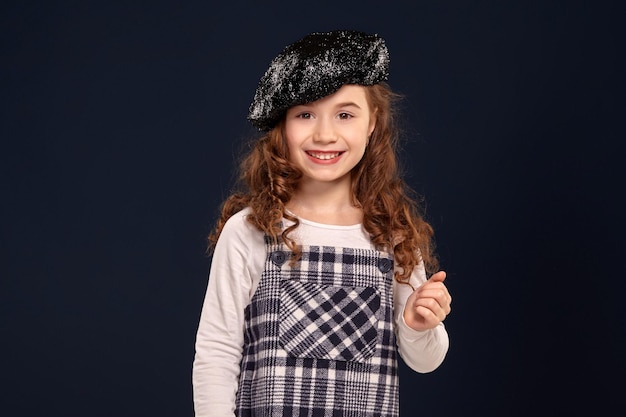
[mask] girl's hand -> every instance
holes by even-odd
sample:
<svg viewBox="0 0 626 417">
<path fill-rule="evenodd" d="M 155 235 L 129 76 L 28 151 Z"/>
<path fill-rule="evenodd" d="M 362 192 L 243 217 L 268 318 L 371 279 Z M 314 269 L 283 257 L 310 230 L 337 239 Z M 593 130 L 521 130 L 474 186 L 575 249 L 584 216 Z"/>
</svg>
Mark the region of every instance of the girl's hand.
<svg viewBox="0 0 626 417">
<path fill-rule="evenodd" d="M 431 278 L 414 291 L 407 300 L 404 311 L 404 319 L 408 326 L 415 330 L 420 331 L 434 328 L 442 322 L 451 310 L 451 302 L 452 298 L 443 282 L 446 278 L 446 274 L 443 270 L 431 275 Z"/>
</svg>

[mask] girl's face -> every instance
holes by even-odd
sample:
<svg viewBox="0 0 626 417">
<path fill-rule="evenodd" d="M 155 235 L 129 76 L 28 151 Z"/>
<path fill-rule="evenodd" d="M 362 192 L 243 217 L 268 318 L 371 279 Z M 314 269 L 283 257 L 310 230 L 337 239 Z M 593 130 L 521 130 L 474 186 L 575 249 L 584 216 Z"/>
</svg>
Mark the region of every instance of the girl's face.
<svg viewBox="0 0 626 417">
<path fill-rule="evenodd" d="M 349 184 L 351 171 L 363 157 L 369 137 L 375 126 L 375 117 L 370 108 L 364 87 L 355 85 L 344 85 L 335 93 L 313 102 L 292 107 L 286 112 L 285 127 L 286 139 L 289 151 L 289 158 L 303 173 L 302 181 L 323 183 L 342 182 Z"/>
</svg>

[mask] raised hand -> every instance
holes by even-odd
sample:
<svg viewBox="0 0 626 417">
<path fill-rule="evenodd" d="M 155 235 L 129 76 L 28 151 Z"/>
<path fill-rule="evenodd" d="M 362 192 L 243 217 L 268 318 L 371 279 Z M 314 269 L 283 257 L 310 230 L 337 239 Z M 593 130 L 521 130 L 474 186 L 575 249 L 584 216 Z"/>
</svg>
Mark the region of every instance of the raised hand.
<svg viewBox="0 0 626 417">
<path fill-rule="evenodd" d="M 408 326 L 418 331 L 432 329 L 441 323 L 451 311 L 451 303 L 452 299 L 444 282 L 447 274 L 443 271 L 439 271 L 431 276 L 431 278 L 415 290 L 408 298 L 405 306 L 404 315 L 404 319 Z"/>
</svg>

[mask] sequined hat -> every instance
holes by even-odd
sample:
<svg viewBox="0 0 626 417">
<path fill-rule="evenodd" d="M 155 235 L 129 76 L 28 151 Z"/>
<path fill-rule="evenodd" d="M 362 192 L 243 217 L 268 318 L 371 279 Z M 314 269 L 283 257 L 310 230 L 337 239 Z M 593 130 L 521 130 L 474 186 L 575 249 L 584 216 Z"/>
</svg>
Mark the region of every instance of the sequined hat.
<svg viewBox="0 0 626 417">
<path fill-rule="evenodd" d="M 314 101 L 336 92 L 344 84 L 373 85 L 388 79 L 389 55 L 384 40 L 377 35 L 354 31 L 341 30 L 321 33 L 317 32 L 308 35 L 296 42 L 287 46 L 272 62 L 260 81 L 248 113 L 248 120 L 261 131 L 271 130 L 290 107 Z"/>
</svg>

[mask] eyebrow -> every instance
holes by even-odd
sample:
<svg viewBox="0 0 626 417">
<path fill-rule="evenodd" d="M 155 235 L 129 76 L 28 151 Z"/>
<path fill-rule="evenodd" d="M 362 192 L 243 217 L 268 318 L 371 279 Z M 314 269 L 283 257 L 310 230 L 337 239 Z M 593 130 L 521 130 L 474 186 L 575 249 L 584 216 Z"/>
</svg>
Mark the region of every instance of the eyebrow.
<svg viewBox="0 0 626 417">
<path fill-rule="evenodd" d="M 339 108 L 350 107 L 355 107 L 355 108 L 360 110 L 361 108 L 359 105 L 354 102 L 348 102 L 343 102 L 337 103 L 334 107 L 335 109 Z M 290 110 L 292 109 L 296 109 L 300 107 L 305 108 L 305 110 L 307 108 L 316 107 L 310 104 L 312 103 L 304 103 L 297 105 L 293 106 Z"/>
<path fill-rule="evenodd" d="M 361 107 L 355 103 L 353 102 L 345 102 L 343 103 L 338 103 L 335 107 L 339 108 L 342 107 L 355 107 L 359 109 L 361 109 Z"/>
</svg>

